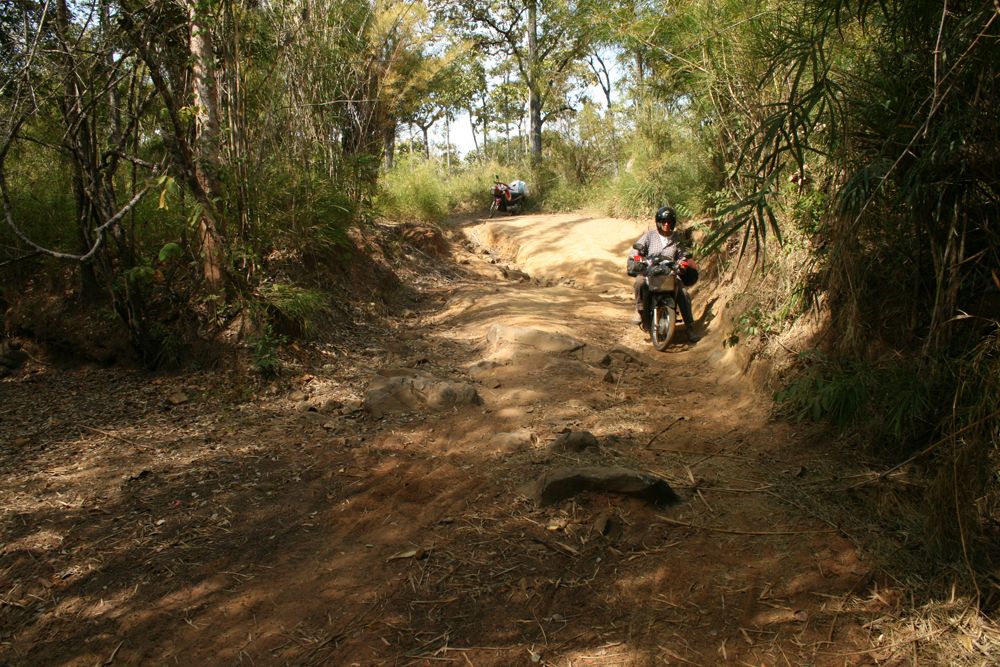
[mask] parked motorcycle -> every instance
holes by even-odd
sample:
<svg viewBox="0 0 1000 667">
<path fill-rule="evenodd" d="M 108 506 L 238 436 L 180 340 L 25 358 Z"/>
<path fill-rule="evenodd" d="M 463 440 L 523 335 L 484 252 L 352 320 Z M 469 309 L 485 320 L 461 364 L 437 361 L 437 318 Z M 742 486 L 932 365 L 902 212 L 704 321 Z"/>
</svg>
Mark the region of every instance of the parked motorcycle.
<svg viewBox="0 0 1000 667">
<path fill-rule="evenodd" d="M 679 293 L 683 286 L 681 275 L 681 267 L 676 263 L 661 257 L 642 258 L 637 253 L 629 262 L 629 275 L 643 275 L 644 279 L 642 298 L 645 306 L 641 316 L 643 329 L 649 332 L 653 346 L 659 351 L 665 351 L 675 332 L 679 309 L 680 298 Z"/>
<path fill-rule="evenodd" d="M 493 201 L 490 209 L 489 218 L 492 218 L 498 210 L 514 214 L 519 214 L 527 195 L 526 186 L 523 181 L 516 181 L 510 184 L 500 181 L 498 177 L 495 177 L 495 183 L 491 190 Z"/>
</svg>

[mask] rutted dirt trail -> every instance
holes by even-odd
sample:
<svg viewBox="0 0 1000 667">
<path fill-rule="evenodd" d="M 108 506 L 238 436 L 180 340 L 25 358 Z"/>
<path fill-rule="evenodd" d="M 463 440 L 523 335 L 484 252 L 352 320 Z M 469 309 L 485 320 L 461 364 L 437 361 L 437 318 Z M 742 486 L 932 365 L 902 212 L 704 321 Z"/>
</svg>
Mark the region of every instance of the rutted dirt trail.
<svg viewBox="0 0 1000 667">
<path fill-rule="evenodd" d="M 641 665 L 668 664 L 835 665 L 867 663 L 868 632 L 841 605 L 871 582 L 871 569 L 833 527 L 807 514 L 781 490 L 824 454 L 791 426 L 768 419 L 769 404 L 749 390 L 729 366 L 703 284 L 693 291 L 707 337 L 657 354 L 629 319 L 630 282 L 622 270 L 625 252 L 644 227 L 580 214 L 469 221 L 452 265 L 441 264 L 435 276 L 413 277 L 422 304 L 355 344 L 330 347 L 287 386 L 250 398 L 213 373 L 162 379 L 116 370 L 37 371 L 0 382 L 2 548 L 0 559 L 0 665 L 160 664 L 351 665 Z M 543 507 L 524 494 L 525 485 L 556 469 L 576 466 L 621 468 L 660 476 L 681 496 L 681 503 L 664 508 L 624 495 L 592 491 Z M 584 431 L 594 434 L 598 445 L 578 451 L 551 446 L 562 433 Z M 382 386 L 383 404 L 367 392 Z M 185 399 L 167 400 L 180 385 Z"/>
</svg>

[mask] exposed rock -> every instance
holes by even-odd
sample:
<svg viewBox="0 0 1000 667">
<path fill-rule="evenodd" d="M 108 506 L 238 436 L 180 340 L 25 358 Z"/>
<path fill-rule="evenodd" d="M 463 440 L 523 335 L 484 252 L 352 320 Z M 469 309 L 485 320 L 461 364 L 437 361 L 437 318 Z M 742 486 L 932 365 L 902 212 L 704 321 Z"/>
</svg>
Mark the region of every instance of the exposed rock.
<svg viewBox="0 0 1000 667">
<path fill-rule="evenodd" d="M 625 365 L 630 364 L 645 365 L 638 352 L 619 344 L 614 346 L 608 353 L 612 365 Z"/>
<path fill-rule="evenodd" d="M 548 472 L 522 488 L 522 492 L 539 504 L 552 504 L 586 491 L 597 491 L 620 494 L 645 500 L 657 505 L 666 505 L 676 503 L 681 500 L 666 481 L 651 474 L 618 467 L 602 467 L 587 466 L 562 468 Z"/>
<path fill-rule="evenodd" d="M 604 376 L 601 370 L 576 359 L 559 357 L 551 360 L 546 364 L 544 369 L 547 374 L 552 375 L 559 375 L 564 377 L 581 379 L 587 381 Z"/>
<path fill-rule="evenodd" d="M 592 433 L 585 431 L 571 431 L 559 435 L 550 445 L 550 449 L 557 451 L 562 451 L 581 452 L 589 448 L 594 448 L 598 447 L 598 440 Z"/>
<path fill-rule="evenodd" d="M 357 412 L 363 409 L 364 405 L 362 400 L 354 398 L 355 399 L 348 399 L 340 410 L 340 414 L 345 415 Z"/>
<path fill-rule="evenodd" d="M 572 352 L 583 347 L 584 343 L 571 337 L 551 332 L 533 329 L 495 324 L 489 330 L 487 334 L 487 340 L 493 347 L 498 349 L 509 346 L 529 347 L 538 352 L 560 354 Z"/>
<path fill-rule="evenodd" d="M 505 279 L 513 281 L 526 282 L 531 280 L 530 275 L 520 270 L 500 266 L 498 268 Z"/>
<path fill-rule="evenodd" d="M 605 368 L 611 365 L 612 359 L 609 353 L 600 350 L 590 345 L 586 345 L 576 352 L 577 357 L 584 363 L 594 366 Z"/>
<path fill-rule="evenodd" d="M 167 396 L 166 400 L 170 405 L 177 406 L 187 403 L 190 399 L 188 395 L 181 391 L 176 391 Z"/>
<path fill-rule="evenodd" d="M 290 393 L 288 397 L 292 402 L 297 403 L 307 400 L 308 396 L 304 391 L 297 390 Z"/>
<path fill-rule="evenodd" d="M 313 398 L 309 401 L 311 408 L 321 413 L 326 414 L 332 413 L 342 407 L 343 403 L 335 397 L 331 396 L 318 396 Z"/>
<path fill-rule="evenodd" d="M 469 375 L 475 379 L 482 380 L 489 377 L 495 369 L 502 366 L 499 362 L 487 359 L 483 359 L 471 365 L 468 369 Z"/>
<path fill-rule="evenodd" d="M 475 388 L 470 384 L 444 381 L 422 375 L 414 376 L 398 375 L 394 376 L 376 378 L 369 387 L 364 403 L 364 409 L 373 416 L 380 417 L 391 413 L 406 412 L 425 409 L 442 410 L 462 405 L 480 404 L 481 400 Z"/>
<path fill-rule="evenodd" d="M 312 404 L 306 400 L 300 400 L 295 404 L 294 408 L 296 412 L 305 413 L 310 411 L 314 409 Z"/>
<path fill-rule="evenodd" d="M 526 430 L 507 433 L 497 433 L 489 441 L 490 447 L 495 450 L 502 453 L 510 453 L 525 448 L 533 446 L 537 441 L 537 436 L 533 433 Z"/>
</svg>

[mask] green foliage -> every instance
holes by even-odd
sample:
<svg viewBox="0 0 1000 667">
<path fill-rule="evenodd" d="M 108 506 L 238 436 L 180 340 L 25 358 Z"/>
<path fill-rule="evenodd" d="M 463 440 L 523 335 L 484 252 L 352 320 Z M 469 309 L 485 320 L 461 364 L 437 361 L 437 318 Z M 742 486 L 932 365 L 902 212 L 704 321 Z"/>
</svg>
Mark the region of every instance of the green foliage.
<svg viewBox="0 0 1000 667">
<path fill-rule="evenodd" d="M 814 421 L 829 420 L 841 428 L 845 428 L 856 420 L 867 403 L 868 389 L 871 382 L 871 369 L 865 366 L 852 364 L 838 365 L 818 357 L 811 366 L 774 395 L 774 399 L 780 406 L 785 415 L 796 420 L 810 419 Z"/>
<path fill-rule="evenodd" d="M 252 368 L 267 380 L 278 375 L 283 367 L 279 355 L 280 349 L 286 342 L 285 337 L 275 333 L 269 323 L 259 336 L 251 338 L 249 342 L 252 355 Z"/>
<path fill-rule="evenodd" d="M 738 344 L 743 338 L 765 338 L 779 331 L 783 314 L 770 312 L 757 305 L 742 312 L 735 319 L 733 328 L 728 337 L 723 342 L 724 346 L 732 347 Z"/>
<path fill-rule="evenodd" d="M 794 420 L 828 421 L 837 428 L 864 434 L 874 450 L 883 455 L 897 456 L 910 453 L 921 444 L 919 438 L 933 431 L 942 417 L 942 408 L 954 386 L 953 369 L 947 364 L 927 362 L 921 363 L 898 357 L 877 362 L 866 362 L 833 358 L 814 352 L 802 355 L 803 369 L 773 396 L 781 413 Z"/>
<path fill-rule="evenodd" d="M 15 145 L 6 161 L 6 172 L 7 186 L 11 194 L 12 215 L 22 231 L 36 244 L 66 252 L 75 252 L 79 250 L 73 224 L 77 216 L 74 203 L 72 189 L 69 184 L 70 175 L 66 164 L 51 158 L 51 154 L 37 146 L 25 143 Z M 5 223 L 0 228 L 0 240 L 5 248 L 17 247 L 22 244 Z"/>
<path fill-rule="evenodd" d="M 462 210 L 481 210 L 489 206 L 490 191 L 496 175 L 502 180 L 516 180 L 508 175 L 511 170 L 494 162 L 476 162 L 460 166 L 456 165 L 451 173 L 446 173 L 438 159 L 426 160 L 421 157 L 414 156 L 399 160 L 391 171 L 384 175 L 376 202 L 376 207 L 380 214 L 391 220 L 408 221 L 438 222 L 450 213 Z"/>
<path fill-rule="evenodd" d="M 399 160 L 392 171 L 385 174 L 382 181 L 380 192 L 376 201 L 383 216 L 397 220 L 417 220 L 427 222 L 441 220 L 450 210 L 450 199 L 447 181 L 441 177 L 440 166 L 436 162 L 410 156 Z"/>
<path fill-rule="evenodd" d="M 166 263 L 175 261 L 181 258 L 183 254 L 183 250 L 179 244 L 174 242 L 171 242 L 164 245 L 160 250 L 158 254 L 158 261 L 161 263 Z"/>
<path fill-rule="evenodd" d="M 818 190 L 808 190 L 795 197 L 789 214 L 790 220 L 800 232 L 810 236 L 818 234 L 822 228 L 823 221 L 828 211 L 828 197 L 825 192 Z"/>
<path fill-rule="evenodd" d="M 283 283 L 271 283 L 260 287 L 258 292 L 261 302 L 270 310 L 299 333 L 307 337 L 316 334 L 320 319 L 329 311 L 329 297 L 323 292 Z"/>
</svg>

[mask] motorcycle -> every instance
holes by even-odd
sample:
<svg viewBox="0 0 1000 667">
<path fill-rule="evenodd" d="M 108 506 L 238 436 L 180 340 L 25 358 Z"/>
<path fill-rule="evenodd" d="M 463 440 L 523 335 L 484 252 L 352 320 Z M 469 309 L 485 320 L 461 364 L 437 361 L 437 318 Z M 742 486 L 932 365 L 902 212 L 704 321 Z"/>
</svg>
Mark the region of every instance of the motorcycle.
<svg viewBox="0 0 1000 667">
<path fill-rule="evenodd" d="M 675 332 L 679 313 L 680 291 L 683 287 L 681 275 L 682 268 L 679 264 L 661 257 L 642 258 L 637 253 L 629 262 L 629 274 L 645 276 L 641 291 L 644 307 L 641 316 L 643 330 L 649 332 L 653 346 L 659 351 L 665 351 Z"/>
<path fill-rule="evenodd" d="M 509 185 L 495 177 L 495 183 L 491 190 L 493 201 L 490 209 L 489 218 L 492 218 L 497 211 L 502 211 L 507 212 L 513 215 L 520 213 L 526 196 L 526 189 L 522 181 L 516 181 Z"/>
</svg>

